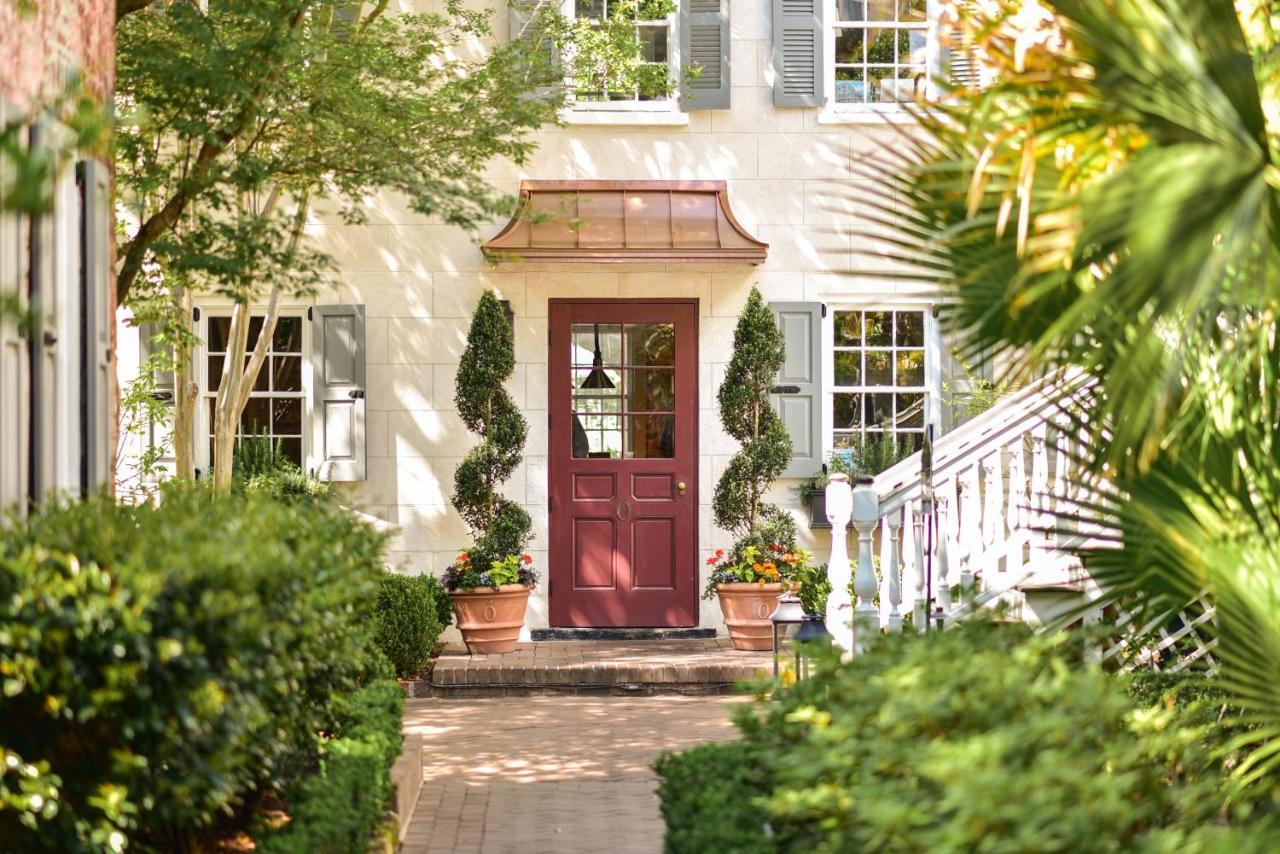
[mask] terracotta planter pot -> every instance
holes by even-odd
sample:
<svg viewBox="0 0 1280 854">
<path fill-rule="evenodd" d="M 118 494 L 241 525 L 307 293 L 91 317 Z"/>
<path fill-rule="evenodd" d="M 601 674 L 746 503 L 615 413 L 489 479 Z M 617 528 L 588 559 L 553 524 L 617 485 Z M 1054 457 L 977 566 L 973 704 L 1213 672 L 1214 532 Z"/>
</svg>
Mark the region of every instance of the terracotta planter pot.
<svg viewBox="0 0 1280 854">
<path fill-rule="evenodd" d="M 530 589 L 521 584 L 508 584 L 496 588 L 490 587 L 454 591 L 449 594 L 455 614 L 458 627 L 471 654 L 500 654 L 514 651 L 523 625 Z"/>
<path fill-rule="evenodd" d="M 716 585 L 716 590 L 730 639 L 736 650 L 772 650 L 772 625 L 769 617 L 777 606 L 777 598 L 785 591 L 782 583 L 773 584 L 732 583 Z"/>
</svg>

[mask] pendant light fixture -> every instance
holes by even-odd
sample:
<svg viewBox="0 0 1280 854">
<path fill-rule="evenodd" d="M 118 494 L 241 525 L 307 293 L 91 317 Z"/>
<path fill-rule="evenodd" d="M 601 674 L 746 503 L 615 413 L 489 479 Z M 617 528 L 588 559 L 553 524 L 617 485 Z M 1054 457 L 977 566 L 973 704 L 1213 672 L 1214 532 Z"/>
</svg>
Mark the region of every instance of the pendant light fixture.
<svg viewBox="0 0 1280 854">
<path fill-rule="evenodd" d="M 615 389 L 615 385 L 604 370 L 600 338 L 599 323 L 593 324 L 594 332 L 594 350 L 592 366 L 592 370 L 580 384 L 580 389 L 607 390 Z"/>
</svg>

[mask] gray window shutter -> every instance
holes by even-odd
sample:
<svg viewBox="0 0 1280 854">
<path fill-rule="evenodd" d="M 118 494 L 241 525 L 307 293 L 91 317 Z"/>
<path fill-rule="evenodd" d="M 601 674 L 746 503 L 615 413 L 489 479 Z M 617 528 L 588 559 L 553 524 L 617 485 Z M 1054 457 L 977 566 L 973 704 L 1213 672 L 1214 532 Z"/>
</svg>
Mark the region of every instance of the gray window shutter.
<svg viewBox="0 0 1280 854">
<path fill-rule="evenodd" d="M 794 447 L 791 461 L 782 477 L 810 477 L 820 472 L 822 467 L 822 383 L 821 320 L 824 310 L 822 303 L 798 302 L 774 302 L 771 306 L 784 337 L 784 363 L 777 376 L 773 399 L 774 406 L 789 432 Z"/>
<path fill-rule="evenodd" d="M 109 177 L 107 167 L 97 160 L 85 160 L 78 165 L 78 174 L 81 196 L 81 256 L 80 289 L 82 326 L 81 333 L 81 365 L 83 401 L 81 421 L 82 451 L 81 489 L 87 494 L 107 484 L 111 474 L 111 453 L 109 445 L 108 416 L 110 409 L 111 334 L 112 312 L 109 277 L 111 269 L 111 218 Z"/>
<path fill-rule="evenodd" d="M 27 493 L 29 434 L 29 352 L 22 317 L 27 311 L 25 233 L 28 220 L 14 212 L 0 209 L 0 511 L 16 506 L 22 507 Z M 8 186 L 14 177 L 15 159 L 0 155 L 0 187 Z M 4 104 L 0 101 L 0 126 L 10 118 L 5 115 Z"/>
<path fill-rule="evenodd" d="M 551 95 L 562 81 L 562 74 L 558 55 L 555 46 L 543 27 L 535 21 L 547 8 L 558 9 L 563 15 L 562 0 L 508 0 L 509 40 L 528 39 L 535 43 L 529 48 L 539 50 L 540 58 L 530 63 L 533 74 L 546 77 L 544 85 L 535 89 L 535 96 Z M 542 59 L 549 59 L 549 63 L 543 66 Z"/>
<path fill-rule="evenodd" d="M 821 7 L 818 0 L 773 0 L 773 29 L 774 105 L 781 107 L 821 106 L 824 102 L 824 45 Z"/>
<path fill-rule="evenodd" d="M 681 0 L 681 62 L 686 67 L 700 69 L 700 75 L 686 78 L 680 101 L 682 110 L 730 109 L 730 0 Z"/>
<path fill-rule="evenodd" d="M 365 307 L 361 305 L 327 305 L 312 307 L 312 377 L 314 473 L 319 479 L 333 481 L 362 481 L 366 476 L 365 411 Z"/>
<path fill-rule="evenodd" d="M 947 70 L 947 78 L 950 86 L 956 89 L 974 89 L 984 87 L 987 83 L 984 71 L 975 52 L 972 40 L 967 34 L 953 31 L 950 47 L 946 48 L 945 62 Z M 978 14 L 973 0 L 960 0 L 961 11 L 967 15 Z"/>
<path fill-rule="evenodd" d="M 57 415 L 57 370 L 59 350 L 56 321 L 58 310 L 54 260 L 55 210 L 32 216 L 30 221 L 29 256 L 29 288 L 32 329 L 28 343 L 31 372 L 29 496 L 40 501 L 56 488 L 56 456 L 60 433 Z M 43 147 L 50 144 L 52 134 L 50 126 L 43 120 L 32 129 L 31 148 Z"/>
</svg>

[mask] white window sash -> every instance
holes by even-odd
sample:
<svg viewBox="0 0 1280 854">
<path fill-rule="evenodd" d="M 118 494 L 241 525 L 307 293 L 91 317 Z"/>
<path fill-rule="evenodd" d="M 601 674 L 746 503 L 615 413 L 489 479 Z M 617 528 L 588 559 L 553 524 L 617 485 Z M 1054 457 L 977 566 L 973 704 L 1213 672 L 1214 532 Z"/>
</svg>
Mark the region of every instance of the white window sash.
<svg viewBox="0 0 1280 854">
<path fill-rule="evenodd" d="M 924 30 L 926 38 L 926 55 L 925 70 L 927 78 L 924 98 L 931 103 L 940 96 L 936 81 L 942 71 L 941 50 L 939 44 L 939 22 L 942 0 L 928 0 L 925 22 L 836 21 L 833 3 L 822 3 L 827 101 L 823 112 L 827 114 L 851 114 L 873 115 L 878 113 L 899 116 L 905 113 L 902 101 L 847 103 L 837 102 L 835 85 L 836 77 L 835 44 L 838 30 L 855 28 Z"/>
<path fill-rule="evenodd" d="M 677 92 L 663 100 L 651 100 L 645 101 L 635 98 L 624 100 L 578 101 L 576 97 L 577 88 L 570 79 L 566 78 L 568 109 L 572 111 L 593 112 L 643 112 L 670 113 L 679 111 Z M 679 9 L 678 4 L 676 10 L 664 19 L 638 20 L 634 22 L 636 27 L 665 25 L 667 34 L 668 73 L 678 76 L 680 68 L 680 42 L 678 28 Z M 571 21 L 576 20 L 576 3 L 572 0 L 567 0 L 561 7 L 563 14 Z"/>
</svg>

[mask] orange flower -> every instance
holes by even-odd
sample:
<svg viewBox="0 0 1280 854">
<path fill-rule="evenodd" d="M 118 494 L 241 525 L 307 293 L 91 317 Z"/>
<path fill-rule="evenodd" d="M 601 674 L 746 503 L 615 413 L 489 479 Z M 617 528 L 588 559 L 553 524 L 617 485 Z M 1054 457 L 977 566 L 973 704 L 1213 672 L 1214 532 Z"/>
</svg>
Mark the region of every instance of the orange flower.
<svg viewBox="0 0 1280 854">
<path fill-rule="evenodd" d="M 523 555 L 523 559 L 525 564 L 533 564 L 533 558 L 527 553 Z"/>
</svg>

